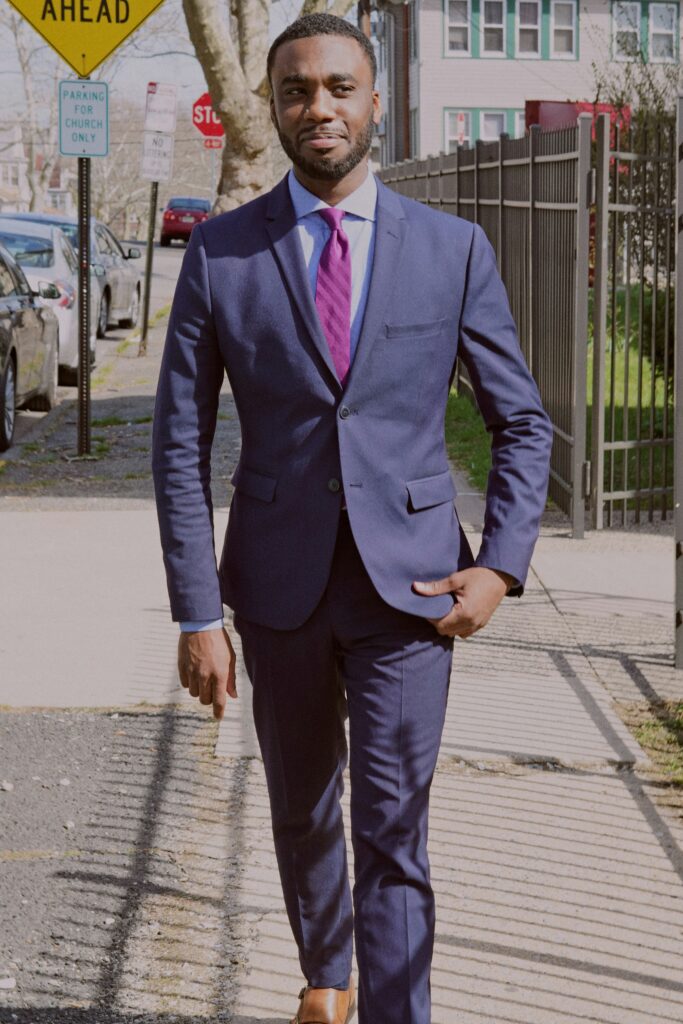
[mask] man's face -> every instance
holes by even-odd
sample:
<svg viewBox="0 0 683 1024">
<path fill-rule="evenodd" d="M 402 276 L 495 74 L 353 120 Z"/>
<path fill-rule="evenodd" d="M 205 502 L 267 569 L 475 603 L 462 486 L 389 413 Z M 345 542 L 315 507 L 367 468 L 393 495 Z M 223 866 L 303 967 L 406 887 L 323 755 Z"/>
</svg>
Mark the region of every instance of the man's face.
<svg viewBox="0 0 683 1024">
<path fill-rule="evenodd" d="M 372 73 L 369 61 L 359 43 L 352 38 L 333 35 L 322 35 L 283 43 L 276 51 L 271 72 L 273 95 L 271 101 L 271 118 L 287 155 L 304 174 L 313 180 L 338 181 L 347 176 L 367 155 L 381 114 L 379 95 L 373 88 Z"/>
</svg>

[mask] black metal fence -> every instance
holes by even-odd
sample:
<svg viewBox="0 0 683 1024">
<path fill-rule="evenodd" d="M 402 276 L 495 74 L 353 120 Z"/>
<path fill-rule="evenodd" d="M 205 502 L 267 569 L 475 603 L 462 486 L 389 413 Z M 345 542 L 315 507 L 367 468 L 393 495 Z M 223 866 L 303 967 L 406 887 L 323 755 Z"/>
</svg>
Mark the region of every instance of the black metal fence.
<svg viewBox="0 0 683 1024">
<path fill-rule="evenodd" d="M 673 118 L 623 131 L 617 124 L 611 130 L 608 115 L 601 115 L 598 123 L 596 155 L 596 246 L 593 327 L 592 479 L 591 496 L 592 521 L 595 528 L 670 517 L 673 509 L 674 431 L 674 372 L 676 240 L 676 126 Z"/>
<path fill-rule="evenodd" d="M 494 247 L 527 363 L 534 375 L 554 429 L 550 495 L 571 518 L 574 536 L 583 535 L 586 486 L 586 347 L 588 306 L 591 115 L 580 115 L 578 126 L 547 133 L 533 127 L 524 138 L 495 140 L 423 160 L 407 161 L 381 171 L 382 181 L 403 194 L 480 224 Z M 457 387 L 470 386 L 463 367 L 457 367 Z"/>
</svg>

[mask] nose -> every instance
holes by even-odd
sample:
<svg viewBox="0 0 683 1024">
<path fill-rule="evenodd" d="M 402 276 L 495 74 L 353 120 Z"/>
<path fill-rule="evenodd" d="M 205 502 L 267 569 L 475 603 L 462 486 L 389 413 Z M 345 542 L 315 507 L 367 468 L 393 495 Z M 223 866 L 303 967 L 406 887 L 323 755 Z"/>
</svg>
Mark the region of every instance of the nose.
<svg viewBox="0 0 683 1024">
<path fill-rule="evenodd" d="M 330 92 L 321 85 L 310 96 L 305 113 L 308 119 L 318 122 L 328 121 L 334 119 L 334 110 L 331 102 L 332 98 Z"/>
</svg>

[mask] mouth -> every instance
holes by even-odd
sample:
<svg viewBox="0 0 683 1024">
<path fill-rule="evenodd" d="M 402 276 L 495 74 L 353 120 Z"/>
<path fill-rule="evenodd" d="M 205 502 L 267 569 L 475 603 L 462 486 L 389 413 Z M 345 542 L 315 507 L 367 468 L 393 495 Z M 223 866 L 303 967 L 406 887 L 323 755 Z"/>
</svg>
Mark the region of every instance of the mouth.
<svg viewBox="0 0 683 1024">
<path fill-rule="evenodd" d="M 345 137 L 339 134 L 325 133 L 315 133 L 304 136 L 301 140 L 302 143 L 316 150 L 321 151 L 331 150 L 337 146 Z"/>
</svg>

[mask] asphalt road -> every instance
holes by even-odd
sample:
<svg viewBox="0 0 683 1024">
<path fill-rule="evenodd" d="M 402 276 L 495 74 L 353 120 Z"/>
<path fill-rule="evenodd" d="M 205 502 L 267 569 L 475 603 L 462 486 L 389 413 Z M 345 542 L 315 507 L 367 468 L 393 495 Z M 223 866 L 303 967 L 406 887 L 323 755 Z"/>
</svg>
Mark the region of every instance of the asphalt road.
<svg viewBox="0 0 683 1024">
<path fill-rule="evenodd" d="M 155 244 L 150 302 L 150 315 L 171 302 L 185 249 L 185 244 L 176 242 L 167 248 L 161 248 Z M 47 414 L 22 410 L 17 413 L 14 446 L 29 439 L 34 428 Z M 131 330 L 119 327 L 108 330 L 105 338 L 97 340 L 97 358 L 99 363 L 105 354 L 121 342 Z M 72 387 L 59 387 L 58 396 L 60 401 L 75 396 L 76 389 Z M 141 249 L 143 255 L 140 261 L 141 270 L 144 274 L 146 244 L 135 241 L 128 243 Z"/>
</svg>

